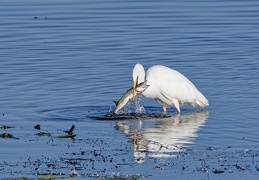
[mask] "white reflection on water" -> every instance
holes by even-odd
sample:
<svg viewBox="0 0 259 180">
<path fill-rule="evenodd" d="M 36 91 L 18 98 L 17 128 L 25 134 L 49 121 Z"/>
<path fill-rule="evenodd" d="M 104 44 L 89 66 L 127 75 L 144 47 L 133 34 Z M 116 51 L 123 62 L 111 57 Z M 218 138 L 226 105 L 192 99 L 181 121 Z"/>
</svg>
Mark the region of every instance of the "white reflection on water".
<svg viewBox="0 0 259 180">
<path fill-rule="evenodd" d="M 146 157 L 153 157 L 157 158 L 166 157 L 174 157 L 176 152 L 180 152 L 186 144 L 192 144 L 198 135 L 197 132 L 204 123 L 208 118 L 209 114 L 207 111 L 201 111 L 197 112 L 195 111 L 189 114 L 185 115 L 179 115 L 179 114 L 166 118 L 149 118 L 146 120 L 140 119 L 136 120 L 132 120 L 118 121 L 115 128 L 126 134 L 130 135 L 130 139 L 131 139 L 134 146 L 134 154 L 135 160 L 139 163 L 143 162 Z"/>
</svg>

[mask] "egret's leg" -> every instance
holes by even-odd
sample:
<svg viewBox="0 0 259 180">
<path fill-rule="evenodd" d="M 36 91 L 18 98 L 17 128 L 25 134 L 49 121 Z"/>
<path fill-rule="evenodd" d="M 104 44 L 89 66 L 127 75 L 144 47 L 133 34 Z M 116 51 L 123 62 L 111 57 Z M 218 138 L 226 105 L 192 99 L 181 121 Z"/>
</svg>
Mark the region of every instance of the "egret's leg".
<svg viewBox="0 0 259 180">
<path fill-rule="evenodd" d="M 175 107 L 178 111 L 178 113 L 181 113 L 178 100 L 176 99 L 172 99 L 172 101 Z"/>
<path fill-rule="evenodd" d="M 139 148 L 137 138 L 137 132 L 138 131 L 134 130 L 133 138 L 134 150 L 138 150 Z"/>
<path fill-rule="evenodd" d="M 163 107 L 164 114 L 168 113 L 167 112 L 166 107 Z"/>
</svg>

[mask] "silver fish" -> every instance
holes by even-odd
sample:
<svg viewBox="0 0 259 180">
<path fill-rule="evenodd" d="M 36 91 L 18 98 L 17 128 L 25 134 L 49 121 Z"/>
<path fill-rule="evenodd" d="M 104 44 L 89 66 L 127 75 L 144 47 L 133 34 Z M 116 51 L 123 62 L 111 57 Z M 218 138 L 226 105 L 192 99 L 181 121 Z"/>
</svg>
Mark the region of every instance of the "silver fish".
<svg viewBox="0 0 259 180">
<path fill-rule="evenodd" d="M 115 109 L 108 113 L 107 116 L 109 116 L 116 115 L 118 112 L 120 110 L 130 101 L 137 95 L 139 95 L 146 90 L 149 86 L 145 80 L 144 82 L 143 82 L 139 84 L 135 87 L 135 90 L 132 88 L 128 90 L 127 91 L 119 100 L 120 101 L 115 102 L 116 106 Z"/>
</svg>

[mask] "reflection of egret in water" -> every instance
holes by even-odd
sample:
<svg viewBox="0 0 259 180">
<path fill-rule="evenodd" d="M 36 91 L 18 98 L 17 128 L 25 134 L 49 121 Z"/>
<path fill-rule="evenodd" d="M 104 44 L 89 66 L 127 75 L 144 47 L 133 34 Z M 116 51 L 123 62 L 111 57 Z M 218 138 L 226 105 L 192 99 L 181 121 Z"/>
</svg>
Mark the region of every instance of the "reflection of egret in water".
<svg viewBox="0 0 259 180">
<path fill-rule="evenodd" d="M 137 162 L 141 163 L 146 157 L 158 157 L 156 158 L 165 157 L 173 157 L 176 155 L 173 153 L 182 151 L 184 145 L 191 144 L 197 136 L 197 132 L 199 128 L 205 121 L 208 117 L 208 111 L 200 111 L 198 112 L 193 112 L 187 115 L 180 115 L 178 114 L 170 117 L 164 118 L 155 118 L 149 117 L 144 120 L 143 119 L 118 121 L 116 124 L 116 128 L 126 134 L 131 135 L 133 134 L 133 136 L 129 136 L 133 139 L 134 149 L 134 156 Z"/>
</svg>

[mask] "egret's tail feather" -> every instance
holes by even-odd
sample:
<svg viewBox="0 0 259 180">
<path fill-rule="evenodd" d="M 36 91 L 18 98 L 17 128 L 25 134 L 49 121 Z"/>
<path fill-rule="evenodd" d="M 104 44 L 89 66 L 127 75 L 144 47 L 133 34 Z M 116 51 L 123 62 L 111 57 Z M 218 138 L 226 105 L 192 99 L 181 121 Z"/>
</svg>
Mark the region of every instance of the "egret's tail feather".
<svg viewBox="0 0 259 180">
<path fill-rule="evenodd" d="M 208 101 L 206 101 L 202 102 L 198 100 L 194 101 L 196 102 L 196 104 L 202 108 L 207 107 L 205 106 L 209 106 L 209 105 Z"/>
</svg>

